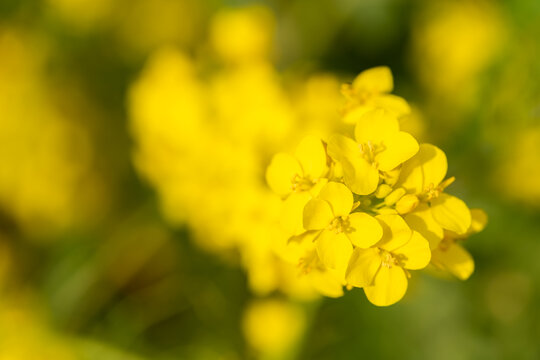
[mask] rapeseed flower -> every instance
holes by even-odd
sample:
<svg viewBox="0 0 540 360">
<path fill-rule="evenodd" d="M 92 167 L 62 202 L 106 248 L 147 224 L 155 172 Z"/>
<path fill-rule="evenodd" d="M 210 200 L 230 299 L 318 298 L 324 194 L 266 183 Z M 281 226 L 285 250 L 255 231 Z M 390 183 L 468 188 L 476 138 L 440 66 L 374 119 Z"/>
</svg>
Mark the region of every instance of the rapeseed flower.
<svg viewBox="0 0 540 360">
<path fill-rule="evenodd" d="M 368 249 L 356 248 L 351 257 L 346 277 L 348 284 L 357 287 L 362 287 L 369 301 L 378 306 L 388 306 L 400 300 L 404 295 L 407 289 L 408 270 L 417 270 L 425 267 L 430 263 L 431 254 L 428 241 L 418 233 L 412 230 L 399 215 L 390 214 L 377 216 L 383 230 L 382 238 L 378 243 Z"/>
<path fill-rule="evenodd" d="M 277 194 L 285 197 L 293 193 L 300 193 L 306 191 L 310 192 L 315 191 L 318 186 L 323 180 L 328 171 L 325 149 L 321 140 L 314 137 L 307 137 L 297 146 L 294 156 L 284 153 L 280 153 L 274 156 L 270 164 L 267 169 L 266 176 L 267 181 L 271 189 Z"/>
<path fill-rule="evenodd" d="M 353 250 L 353 245 L 363 248 L 367 248 L 377 242 L 382 237 L 382 228 L 372 216 L 362 212 L 354 212 L 353 194 L 345 185 L 337 182 L 329 182 L 321 191 L 319 195 L 306 204 L 303 215 L 304 228 L 308 231 L 318 231 L 315 241 L 317 252 L 324 265 L 331 269 L 344 269 L 347 264 Z"/>
<path fill-rule="evenodd" d="M 313 196 L 317 195 L 321 188 L 328 181 L 325 177 L 328 172 L 326 153 L 322 141 L 316 137 L 308 136 L 297 147 L 294 156 L 286 153 L 280 153 L 275 155 L 267 169 L 266 174 L 267 181 L 271 189 L 277 194 L 286 198 L 283 204 L 281 220 L 281 224 L 284 230 L 288 232 L 291 236 L 299 234 L 304 231 L 302 224 L 302 212 L 305 205 Z"/>
<path fill-rule="evenodd" d="M 482 229 L 486 221 L 479 211 L 471 211 L 463 201 L 444 192 L 455 178 L 445 179 L 447 171 L 447 159 L 443 151 L 433 145 L 421 144 L 410 134 L 400 130 L 400 121 L 396 112 L 383 107 L 367 108 L 365 104 L 356 105 L 354 140 L 342 134 L 333 134 L 322 139 L 310 136 L 301 142 L 294 156 L 285 154 L 275 155 L 267 170 L 267 183 L 282 199 L 282 215 L 295 224 L 293 233 L 283 233 L 281 256 L 297 264 L 300 269 L 300 276 L 311 279 L 315 289 L 326 296 L 341 296 L 344 288 L 363 288 L 369 301 L 378 306 L 387 306 L 398 302 L 406 293 L 410 271 L 425 269 L 430 263 L 465 280 L 473 270 L 472 259 L 457 242 Z M 390 72 L 382 68 L 360 74 L 349 90 L 370 89 L 372 94 L 385 94 L 391 90 Z M 303 215 L 300 223 L 298 214 L 301 210 Z"/>
<path fill-rule="evenodd" d="M 409 193 L 418 197 L 420 203 L 429 204 L 429 213 L 424 206 L 416 215 L 422 218 L 425 223 L 433 224 L 432 218 L 443 229 L 451 231 L 462 235 L 468 230 L 471 224 L 471 214 L 469 209 L 463 201 L 456 197 L 445 193 L 444 189 L 454 181 L 453 177 L 443 181 L 447 172 L 447 158 L 443 151 L 433 145 L 427 144 L 422 144 L 417 154 L 403 165 L 398 183 L 395 185 L 405 189 Z M 413 219 L 412 223 L 417 224 Z M 435 231 L 440 234 L 440 230 Z"/>
<path fill-rule="evenodd" d="M 188 224 L 199 245 L 217 254 L 234 252 L 245 270 L 250 288 L 256 295 L 265 296 L 277 290 L 297 299 L 308 300 L 320 294 L 331 297 L 344 296 L 344 288 L 362 287 L 371 303 L 382 306 L 393 304 L 405 295 L 409 271 L 425 268 L 443 237 L 451 231 L 462 237 L 470 226 L 470 211 L 462 201 L 443 192 L 453 179 L 443 181 L 447 167 L 445 153 L 431 145 L 420 145 L 414 137 L 400 128 L 400 122 L 410 109 L 404 99 L 389 94 L 394 84 L 389 68 L 368 69 L 343 89 L 347 99 L 345 122 L 355 123 L 354 139 L 344 132 L 331 133 L 346 125 L 324 123 L 324 119 L 311 120 L 306 114 L 319 113 L 317 96 L 333 99 L 322 107 L 330 120 L 334 119 L 329 107 L 336 100 L 327 93 L 335 88 L 335 79 L 331 77 L 313 87 L 298 87 L 312 93 L 291 95 L 281 82 L 279 74 L 268 58 L 271 53 L 268 26 L 273 26 L 268 12 L 250 8 L 237 10 L 218 16 L 212 26 L 212 42 L 220 66 L 206 69 L 194 58 L 174 49 L 164 49 L 153 55 L 141 76 L 130 91 L 131 124 L 136 143 L 135 162 L 138 170 L 157 190 L 164 214 L 172 224 Z M 235 43 L 236 32 L 250 39 L 244 43 Z M 292 153 L 285 152 L 294 143 L 298 144 Z M 303 99 L 300 106 L 291 99 Z"/>
<path fill-rule="evenodd" d="M 432 255 L 432 264 L 439 269 L 448 272 L 461 280 L 466 280 L 470 277 L 474 270 L 474 261 L 471 255 L 461 244 L 462 240 L 473 234 L 477 233 L 483 230 L 487 223 L 487 215 L 482 209 L 471 209 L 472 222 L 469 228 L 465 234 L 459 235 L 450 231 L 445 231 L 443 240 L 439 243 L 438 247 L 433 250 Z"/>
<path fill-rule="evenodd" d="M 353 80 L 352 84 L 344 84 L 342 87 L 342 94 L 346 97 L 345 114 L 343 120 L 349 123 L 355 123 L 358 118 L 367 112 L 376 109 L 384 109 L 390 112 L 397 117 L 410 113 L 410 107 L 404 99 L 396 95 L 390 94 L 394 87 L 392 73 L 388 67 L 381 66 L 363 71 Z"/>
<path fill-rule="evenodd" d="M 417 153 L 419 147 L 417 141 L 409 134 L 400 130 L 398 119 L 388 111 L 379 109 L 367 112 L 358 119 L 355 129 L 355 141 L 342 135 L 334 135 L 329 138 L 328 151 L 331 157 L 342 164 L 344 181 L 354 193 L 361 195 L 368 195 L 375 191 L 379 183 L 379 172 L 388 173 Z"/>
</svg>

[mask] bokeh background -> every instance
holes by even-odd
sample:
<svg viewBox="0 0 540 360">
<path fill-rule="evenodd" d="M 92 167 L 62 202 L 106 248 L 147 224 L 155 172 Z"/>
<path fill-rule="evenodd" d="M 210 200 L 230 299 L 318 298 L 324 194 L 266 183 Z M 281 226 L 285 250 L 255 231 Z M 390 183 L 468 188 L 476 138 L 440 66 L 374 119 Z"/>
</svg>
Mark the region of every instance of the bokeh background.
<svg viewBox="0 0 540 360">
<path fill-rule="evenodd" d="M 321 0 L 243 1 L 197 0 L 1 0 L 0 5 L 0 360 L 120 359 L 385 359 L 540 359 L 540 87 L 540 5 L 539 1 Z M 375 308 L 358 289 L 336 299 L 318 297 L 304 284 L 294 283 L 294 271 L 276 260 L 265 220 L 273 210 L 264 185 L 264 169 L 273 153 L 291 149 L 304 134 L 339 130 L 340 82 L 350 82 L 361 70 L 380 65 L 388 65 L 394 73 L 395 93 L 408 99 L 414 111 L 403 125 L 421 140 L 439 145 L 449 157 L 449 173 L 457 178 L 451 190 L 473 207 L 483 207 L 490 217 L 488 228 L 465 243 L 476 260 L 476 271 L 466 283 L 422 274 L 416 278 L 403 301 L 388 308 Z"/>
</svg>

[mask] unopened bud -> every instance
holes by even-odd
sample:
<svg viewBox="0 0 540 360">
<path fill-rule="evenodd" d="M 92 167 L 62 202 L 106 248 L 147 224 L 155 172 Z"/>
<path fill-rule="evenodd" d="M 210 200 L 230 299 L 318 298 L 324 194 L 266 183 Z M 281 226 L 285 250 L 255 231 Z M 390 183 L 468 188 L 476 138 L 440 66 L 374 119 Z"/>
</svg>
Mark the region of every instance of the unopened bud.
<svg viewBox="0 0 540 360">
<path fill-rule="evenodd" d="M 396 215 L 398 214 L 396 210 L 392 208 L 382 208 L 378 210 L 377 209 L 377 213 L 381 215 Z"/>
<path fill-rule="evenodd" d="M 388 206 L 391 206 L 395 204 L 401 197 L 405 195 L 406 191 L 406 190 L 402 188 L 398 188 L 392 192 L 384 199 L 384 203 Z"/>
<path fill-rule="evenodd" d="M 417 196 L 412 194 L 408 194 L 399 199 L 399 200 L 396 204 L 396 209 L 398 213 L 403 215 L 412 211 L 416 208 L 419 203 L 419 200 Z"/>
<path fill-rule="evenodd" d="M 380 199 L 384 198 L 389 194 L 391 193 L 392 189 L 392 187 L 386 184 L 382 184 L 380 185 L 379 185 L 375 192 L 375 196 Z"/>
</svg>

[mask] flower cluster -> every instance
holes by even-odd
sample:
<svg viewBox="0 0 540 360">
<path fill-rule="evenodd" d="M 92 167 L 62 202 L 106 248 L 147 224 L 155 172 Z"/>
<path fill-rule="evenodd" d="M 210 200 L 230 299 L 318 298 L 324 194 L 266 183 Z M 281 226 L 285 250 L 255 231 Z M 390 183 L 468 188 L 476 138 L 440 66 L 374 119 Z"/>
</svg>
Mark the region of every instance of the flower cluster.
<svg viewBox="0 0 540 360">
<path fill-rule="evenodd" d="M 262 296 L 278 291 L 298 300 L 309 300 L 319 297 L 310 280 L 319 273 L 313 271 L 310 277 L 296 277 L 296 267 L 282 245 L 275 224 L 280 218 L 281 199 L 269 189 L 263 175 L 271 155 L 288 144 L 295 144 L 307 134 L 327 134 L 340 123 L 337 110 L 342 100 L 339 94 L 339 81 L 331 74 L 318 74 L 289 80 L 286 85 L 270 58 L 274 19 L 269 9 L 260 6 L 220 10 L 211 21 L 209 38 L 200 45 L 215 54 L 210 63 L 207 58 L 194 56 L 179 49 L 167 47 L 158 50 L 150 57 L 141 74 L 130 88 L 128 101 L 130 114 L 130 125 L 135 145 L 133 158 L 137 171 L 157 192 L 161 211 L 172 226 L 188 226 L 191 239 L 201 248 L 228 260 L 237 259 L 247 275 L 248 284 L 252 293 Z M 329 295 L 342 294 L 341 287 L 335 286 L 336 294 Z"/>
<path fill-rule="evenodd" d="M 274 156 L 266 172 L 267 181 L 271 189 L 283 198 L 282 218 L 279 224 L 288 245 L 288 250 L 304 276 L 316 276 L 315 282 L 323 294 L 339 296 L 342 286 L 363 288 L 368 300 L 379 307 L 394 304 L 404 296 L 412 271 L 431 267 L 446 271 L 461 279 L 467 279 L 474 270 L 474 263 L 470 255 L 459 243 L 471 233 L 481 231 L 487 221 L 484 211 L 469 208 L 462 200 L 447 193 L 446 188 L 454 181 L 453 177 L 447 178 L 447 159 L 443 151 L 432 144 L 419 144 L 411 134 L 400 130 L 400 119 L 411 110 L 404 99 L 390 94 L 393 87 L 392 75 L 387 67 L 377 67 L 363 72 L 349 85 L 342 87 L 347 100 L 344 112 L 344 121 L 354 124 L 354 138 L 336 134 L 324 139 L 309 136 L 301 142 L 293 155 L 281 153 Z"/>
</svg>

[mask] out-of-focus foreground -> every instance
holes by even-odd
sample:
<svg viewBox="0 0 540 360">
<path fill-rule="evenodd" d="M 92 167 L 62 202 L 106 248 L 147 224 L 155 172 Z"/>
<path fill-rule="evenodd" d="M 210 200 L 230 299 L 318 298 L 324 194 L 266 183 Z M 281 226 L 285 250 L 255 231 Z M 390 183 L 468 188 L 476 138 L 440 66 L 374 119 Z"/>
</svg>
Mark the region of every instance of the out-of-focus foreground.
<svg viewBox="0 0 540 360">
<path fill-rule="evenodd" d="M 539 359 L 540 315 L 536 306 L 540 298 L 540 165 L 540 5 L 538 1 L 321 0 L 262 1 L 188 0 L 2 0 L 0 8 L 0 360 L 73 359 L 347 359 L 351 358 L 452 359 Z M 339 84 L 350 83 L 361 70 L 382 65 L 391 67 L 394 77 L 394 93 L 409 100 L 411 113 L 399 121 L 402 129 L 443 149 L 449 160 L 448 176 L 457 176 L 451 190 L 471 207 L 483 208 L 490 217 L 487 228 L 464 243 L 475 260 L 475 272 L 465 283 L 435 272 L 436 278 L 421 273 L 410 280 L 406 298 L 387 309 L 370 305 L 361 291 L 342 291 L 317 271 L 300 278 L 298 268 L 287 260 L 271 221 L 286 216 L 266 183 L 265 172 L 275 152 L 292 152 L 304 136 L 320 136 L 349 129 L 340 116 L 345 103 Z"/>
</svg>

